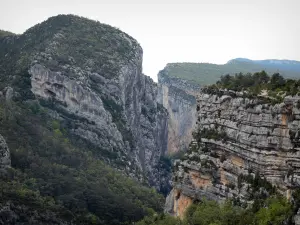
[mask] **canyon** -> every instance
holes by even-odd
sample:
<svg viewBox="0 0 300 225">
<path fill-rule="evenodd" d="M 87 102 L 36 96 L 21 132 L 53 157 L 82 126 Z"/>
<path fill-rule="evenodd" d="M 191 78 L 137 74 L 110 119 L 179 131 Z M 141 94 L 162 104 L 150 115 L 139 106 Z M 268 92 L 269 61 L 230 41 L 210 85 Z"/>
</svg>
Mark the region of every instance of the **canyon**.
<svg viewBox="0 0 300 225">
<path fill-rule="evenodd" d="M 37 221 L 46 219 L 51 224 L 74 224 L 64 221 L 65 217 L 72 218 L 75 224 L 100 224 L 104 221 L 108 224 L 132 223 L 155 211 L 162 212 L 163 198 L 157 191 L 167 196 L 164 209 L 166 213 L 183 218 L 187 208 L 194 203 L 201 202 L 204 198 L 220 202 L 232 199 L 242 204 L 252 204 L 254 197 L 269 196 L 276 190 L 291 201 L 293 193 L 300 185 L 300 95 L 286 96 L 279 103 L 265 94 L 250 96 L 246 93 L 226 89 L 210 90 L 206 85 L 213 84 L 225 73 L 238 73 L 240 68 L 253 72 L 263 68 L 264 61 L 256 62 L 253 68 L 246 59 L 234 59 L 223 65 L 188 63 L 169 63 L 158 75 L 158 84 L 142 72 L 143 51 L 140 45 L 134 38 L 114 27 L 74 15 L 59 15 L 34 26 L 21 35 L 7 33 L 0 37 L 0 175 L 4 177 L 0 182 L 7 196 L 24 200 L 22 205 L 9 199 L 0 200 L 0 215 L 7 215 L 11 224 L 24 217 L 24 212 L 33 211 L 30 207 L 45 203 L 48 208 L 39 215 L 40 207 L 34 208 L 32 218 Z M 280 61 L 266 61 L 273 72 Z M 29 207 L 23 205 L 29 198 L 34 203 Z M 283 61 L 284 69 L 290 65 L 289 61 Z M 115 212 L 121 212 L 116 220 Z M 56 222 L 51 219 L 60 216 Z M 293 66 L 298 70 L 298 66 L 293 62 Z M 65 209 L 63 216 L 58 214 Z"/>
</svg>

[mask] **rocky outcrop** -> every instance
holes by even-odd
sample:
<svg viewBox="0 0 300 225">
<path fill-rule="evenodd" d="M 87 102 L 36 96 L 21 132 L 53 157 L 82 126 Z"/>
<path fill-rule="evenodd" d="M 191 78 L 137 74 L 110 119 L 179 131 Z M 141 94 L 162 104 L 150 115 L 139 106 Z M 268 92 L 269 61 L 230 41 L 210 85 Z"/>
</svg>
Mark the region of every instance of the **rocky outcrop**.
<svg viewBox="0 0 300 225">
<path fill-rule="evenodd" d="M 0 136 L 0 171 L 11 166 L 10 152 L 5 140 L 1 134 Z"/>
<path fill-rule="evenodd" d="M 108 152 L 115 153 L 119 156 L 121 160 L 129 168 L 136 164 L 141 171 L 145 171 L 149 174 L 151 182 L 156 179 L 152 169 L 156 166 L 167 147 L 167 113 L 165 109 L 156 103 L 157 88 L 155 83 L 150 78 L 138 73 L 133 73 L 127 68 L 123 70 L 128 72 L 123 73 L 116 79 L 112 81 L 108 80 L 103 84 L 97 83 L 97 89 L 102 89 L 102 93 L 97 93 L 97 90 L 93 90 L 93 78 L 97 77 L 98 80 L 106 80 L 98 74 L 88 74 L 91 80 L 87 80 L 85 84 L 71 79 L 59 72 L 54 72 L 40 64 L 35 64 L 30 68 L 32 92 L 41 100 L 45 99 L 49 101 L 55 102 L 54 107 L 58 113 L 58 116 L 66 118 L 75 117 L 77 121 L 72 133 L 101 148 Z M 117 102 L 112 96 L 120 100 Z M 138 171 L 129 171 L 135 173 Z"/>
<path fill-rule="evenodd" d="M 300 122 L 300 97 L 286 97 L 282 103 L 273 105 L 264 97 L 251 99 L 244 97 L 242 93 L 237 93 L 226 91 L 215 94 L 207 94 L 203 91 L 198 96 L 197 104 L 198 116 L 197 127 L 194 134 L 195 140 L 191 141 L 190 150 L 183 159 L 175 162 L 175 170 L 173 180 L 173 190 L 168 198 L 167 205 L 171 205 L 174 201 L 173 207 L 166 207 L 166 211 L 182 216 L 182 210 L 176 210 L 175 205 L 181 204 L 182 199 L 189 198 L 193 200 L 200 200 L 204 197 L 221 202 L 227 198 L 239 199 L 243 201 L 251 201 L 254 195 L 267 195 L 272 189 L 271 185 L 276 186 L 278 190 L 289 198 L 294 189 L 300 186 L 300 138 L 299 134 Z"/>
<path fill-rule="evenodd" d="M 192 132 L 195 126 L 196 120 L 196 100 L 195 96 L 197 92 L 200 88 L 200 86 L 191 82 L 187 80 L 172 77 L 168 76 L 168 65 L 164 70 L 160 71 L 158 75 L 158 102 L 164 106 L 167 110 L 169 115 L 168 124 L 168 153 L 172 154 L 177 152 L 186 150 L 192 138 Z"/>
<path fill-rule="evenodd" d="M 300 225 L 300 212 L 299 209 L 297 213 L 294 217 L 294 221 L 295 225 Z"/>
</svg>

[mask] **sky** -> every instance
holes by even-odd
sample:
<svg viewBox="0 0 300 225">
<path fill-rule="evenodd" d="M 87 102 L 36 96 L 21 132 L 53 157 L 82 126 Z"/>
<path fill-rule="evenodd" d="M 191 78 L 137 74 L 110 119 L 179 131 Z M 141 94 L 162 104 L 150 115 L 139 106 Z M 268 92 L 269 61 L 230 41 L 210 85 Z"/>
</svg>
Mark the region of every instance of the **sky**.
<svg viewBox="0 0 300 225">
<path fill-rule="evenodd" d="M 79 0 L 0 0 L 0 29 L 7 30 L 17 33 L 22 33 L 28 28 L 53 16 L 60 14 L 73 14 L 100 21 L 118 28 L 135 38 L 142 46 L 144 52 L 143 71 L 157 81 L 157 74 L 167 63 L 176 62 L 205 62 L 223 64 L 231 59 L 241 57 L 253 59 L 290 59 L 300 61 L 300 0 L 186 0 Z"/>
</svg>

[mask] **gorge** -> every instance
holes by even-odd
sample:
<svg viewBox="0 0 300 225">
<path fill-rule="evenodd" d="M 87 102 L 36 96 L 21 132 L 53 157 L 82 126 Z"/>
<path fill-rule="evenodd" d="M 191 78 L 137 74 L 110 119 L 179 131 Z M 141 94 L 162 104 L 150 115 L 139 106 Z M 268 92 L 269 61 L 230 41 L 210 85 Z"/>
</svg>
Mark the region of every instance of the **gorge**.
<svg viewBox="0 0 300 225">
<path fill-rule="evenodd" d="M 192 63 L 169 63 L 158 75 L 158 84 L 142 72 L 143 49 L 134 38 L 114 27 L 74 15 L 58 15 L 36 25 L 19 36 L 5 31 L 0 34 L 0 186 L 0 224 L 113 224 L 132 224 L 148 216 L 164 212 L 183 219 L 188 208 L 206 199 L 222 203 L 229 199 L 251 205 L 256 197 L 268 197 L 277 192 L 292 201 L 293 195 L 300 185 L 300 130 L 300 83 L 287 78 L 299 77 L 297 64 L 293 63 L 291 69 L 287 60 L 281 68 L 274 66 L 273 61 L 253 62 L 243 59 L 234 59 L 223 65 Z M 220 76 L 239 72 L 255 74 L 238 74 L 233 77 L 247 77 L 257 76 L 268 80 L 265 85 L 277 83 L 267 96 L 265 89 L 255 90 L 232 90 L 243 85 L 217 86 L 230 76 Z M 266 70 L 270 75 L 279 69 L 284 76 L 273 82 L 262 70 Z M 162 195 L 167 195 L 166 202 Z"/>
</svg>

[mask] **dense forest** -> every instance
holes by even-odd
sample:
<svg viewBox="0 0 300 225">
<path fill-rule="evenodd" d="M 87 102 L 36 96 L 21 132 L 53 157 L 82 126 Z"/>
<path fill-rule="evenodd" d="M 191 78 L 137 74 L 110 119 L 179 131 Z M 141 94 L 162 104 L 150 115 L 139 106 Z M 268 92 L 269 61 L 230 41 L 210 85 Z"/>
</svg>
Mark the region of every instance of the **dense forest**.
<svg viewBox="0 0 300 225">
<path fill-rule="evenodd" d="M 163 205 L 163 197 L 154 190 L 141 184 L 110 167 L 100 160 L 93 151 L 76 147 L 71 142 L 66 131 L 58 120 L 54 120 L 48 116 L 47 110 L 34 101 L 30 102 L 8 102 L 2 99 L 0 106 L 0 132 L 5 138 L 11 152 L 12 167 L 5 174 L 1 173 L 0 186 L 0 208 L 8 207 L 22 216 L 17 218 L 4 210 L 0 212 L 0 225 L 2 216 L 9 217 L 5 224 L 25 223 L 34 224 L 42 224 L 38 221 L 43 221 L 47 224 L 62 224 L 62 221 L 68 221 L 73 224 L 125 224 L 142 219 L 146 215 L 151 214 L 155 211 L 161 212 Z"/>
</svg>

